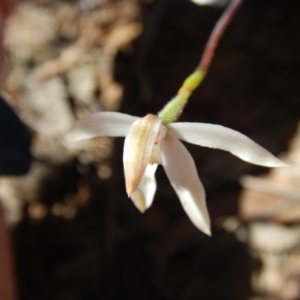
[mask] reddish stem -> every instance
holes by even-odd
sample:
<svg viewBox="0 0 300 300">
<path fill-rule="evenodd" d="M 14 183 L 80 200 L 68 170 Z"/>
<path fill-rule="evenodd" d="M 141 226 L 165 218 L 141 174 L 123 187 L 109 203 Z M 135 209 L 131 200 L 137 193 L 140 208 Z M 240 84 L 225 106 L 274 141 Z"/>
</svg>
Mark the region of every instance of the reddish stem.
<svg viewBox="0 0 300 300">
<path fill-rule="evenodd" d="M 232 0 L 217 23 L 213 31 L 210 36 L 205 48 L 204 53 L 201 60 L 199 65 L 199 69 L 205 71 L 206 73 L 208 69 L 212 60 L 216 48 L 220 39 L 228 25 L 233 18 L 236 13 L 241 5 L 243 1 L 244 0 Z"/>
</svg>

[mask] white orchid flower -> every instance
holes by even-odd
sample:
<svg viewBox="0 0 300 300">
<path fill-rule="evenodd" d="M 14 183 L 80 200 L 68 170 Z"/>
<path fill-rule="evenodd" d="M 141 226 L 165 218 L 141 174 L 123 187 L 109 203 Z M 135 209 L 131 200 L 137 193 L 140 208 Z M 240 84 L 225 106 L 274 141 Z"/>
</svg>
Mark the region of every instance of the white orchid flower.
<svg viewBox="0 0 300 300">
<path fill-rule="evenodd" d="M 230 152 L 241 159 L 254 164 L 269 167 L 281 167 L 286 165 L 266 150 L 241 133 L 219 125 L 196 123 L 185 123 L 175 122 L 181 114 L 190 96 L 203 80 L 207 72 L 220 37 L 242 3 L 242 0 L 231 0 L 230 4 L 216 25 L 209 39 L 198 67 L 191 75 L 186 78 L 177 94 L 162 110 L 158 116 L 149 114 L 142 118 L 115 112 L 102 112 L 90 115 L 76 122 L 68 133 L 67 138 L 71 140 L 79 140 L 101 136 L 109 136 L 113 137 L 124 136 L 125 140 L 123 157 L 126 187 L 126 191 L 138 209 L 143 212 L 151 206 L 156 190 L 155 172 L 159 164 L 163 165 L 167 175 L 186 212 L 195 226 L 210 236 L 210 221 L 205 200 L 205 192 L 197 173 L 195 164 L 191 156 L 180 140 L 201 146 L 220 149 Z"/>
<path fill-rule="evenodd" d="M 199 123 L 189 123 L 181 122 L 164 125 L 162 119 L 155 115 L 150 114 L 140 118 L 116 112 L 101 112 L 86 116 L 73 125 L 67 134 L 67 138 L 74 141 L 102 136 L 119 137 L 125 137 L 123 157 L 126 187 L 127 193 L 131 198 L 136 207 L 142 212 L 151 207 L 156 189 L 155 171 L 160 163 L 163 167 L 185 211 L 195 226 L 206 234 L 210 235 L 210 221 L 206 205 L 204 188 L 198 176 L 195 164 L 191 156 L 180 140 L 201 146 L 225 150 L 245 161 L 255 164 L 268 167 L 281 167 L 286 165 L 266 150 L 244 135 L 231 129 L 218 125 Z"/>
</svg>

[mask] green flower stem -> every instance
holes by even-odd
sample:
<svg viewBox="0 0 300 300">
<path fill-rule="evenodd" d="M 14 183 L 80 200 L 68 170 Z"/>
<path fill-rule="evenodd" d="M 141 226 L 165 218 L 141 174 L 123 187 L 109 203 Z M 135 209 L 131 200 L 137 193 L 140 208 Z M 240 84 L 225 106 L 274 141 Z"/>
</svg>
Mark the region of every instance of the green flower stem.
<svg viewBox="0 0 300 300">
<path fill-rule="evenodd" d="M 165 125 L 176 121 L 180 116 L 188 100 L 192 93 L 200 84 L 203 80 L 208 70 L 217 46 L 220 39 L 236 12 L 237 12 L 243 1 L 244 0 L 231 0 L 231 2 L 217 23 L 208 41 L 201 60 L 199 65 L 196 71 L 189 76 L 184 82 L 182 86 L 179 90 L 177 94 L 162 110 L 158 115 L 163 121 Z"/>
<path fill-rule="evenodd" d="M 165 125 L 173 122 L 177 120 L 181 114 L 189 98 L 194 90 L 200 85 L 203 80 L 205 76 L 205 72 L 201 69 L 197 69 L 189 76 L 185 80 L 182 85 L 177 94 L 162 110 L 158 115 L 163 121 Z"/>
</svg>

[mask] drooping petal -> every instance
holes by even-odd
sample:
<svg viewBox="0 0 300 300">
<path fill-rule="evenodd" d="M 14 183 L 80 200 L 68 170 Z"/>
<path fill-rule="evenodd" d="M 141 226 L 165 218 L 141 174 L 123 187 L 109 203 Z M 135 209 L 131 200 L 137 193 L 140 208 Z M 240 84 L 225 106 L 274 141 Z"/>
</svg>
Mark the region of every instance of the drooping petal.
<svg viewBox="0 0 300 300">
<path fill-rule="evenodd" d="M 168 134 L 187 142 L 201 146 L 219 149 L 227 151 L 245 161 L 258 165 L 269 167 L 282 167 L 287 166 L 286 164 L 274 156 L 265 149 L 244 135 L 234 130 L 218 125 L 202 123 L 174 123 L 169 125 L 168 126 Z"/>
<path fill-rule="evenodd" d="M 157 164 L 148 164 L 147 166 L 141 182 L 135 191 L 130 196 L 133 202 L 138 209 L 143 213 L 151 206 L 156 190 L 156 186 L 155 173 L 158 166 Z"/>
<path fill-rule="evenodd" d="M 76 141 L 86 139 L 92 138 L 100 136 L 112 136 L 110 137 L 126 136 L 128 132 L 130 127 L 134 122 L 140 118 L 129 115 L 116 112 L 100 112 L 98 113 L 91 114 L 77 121 L 70 129 L 65 136 L 67 139 Z"/>
<path fill-rule="evenodd" d="M 204 188 L 198 176 L 194 161 L 189 153 L 181 142 L 171 136 L 167 135 L 161 142 L 161 151 L 164 168 L 169 179 L 181 202 L 184 209 L 195 226 L 206 234 L 210 235 L 210 221 L 206 205 Z"/>
<path fill-rule="evenodd" d="M 136 189 L 140 183 L 142 179 L 147 165 L 150 159 L 153 149 L 154 143 L 158 143 L 158 139 L 161 134 L 165 135 L 166 129 L 162 124 L 162 120 L 154 115 L 149 114 L 143 118 L 139 119 L 133 123 L 126 137 L 124 146 L 123 159 L 125 176 L 126 186 L 126 190 L 129 197 Z"/>
</svg>

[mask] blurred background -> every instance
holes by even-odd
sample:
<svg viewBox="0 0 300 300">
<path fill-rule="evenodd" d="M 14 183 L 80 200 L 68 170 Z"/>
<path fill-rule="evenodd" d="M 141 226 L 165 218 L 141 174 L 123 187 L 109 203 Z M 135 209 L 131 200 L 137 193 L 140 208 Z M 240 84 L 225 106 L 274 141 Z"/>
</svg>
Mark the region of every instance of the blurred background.
<svg viewBox="0 0 300 300">
<path fill-rule="evenodd" d="M 182 121 L 220 124 L 242 132 L 290 164 L 289 168 L 270 170 L 245 163 L 225 152 L 187 145 L 195 160 L 199 175 L 206 189 L 208 207 L 212 220 L 212 237 L 207 237 L 194 227 L 184 212 L 162 169 L 157 172 L 158 189 L 153 206 L 142 216 L 126 196 L 122 162 L 123 139 L 100 138 L 74 143 L 64 140 L 63 135 L 76 120 L 90 113 L 109 110 L 143 116 L 147 113 L 157 113 L 177 91 L 185 77 L 195 69 L 210 33 L 228 1 L 150 0 L 26 0 L 20 1 L 1 1 L 0 19 L 2 43 L 1 58 L 0 147 L 0 195 L 4 233 L 0 235 L 2 245 L 1 254 L 9 264 L 0 273 L 17 296 L 4 297 L 0 299 L 41 300 L 147 299 L 209 300 L 300 300 L 300 128 L 298 124 L 300 115 L 300 40 L 300 2 L 290 0 L 247 0 L 223 36 L 207 78 L 191 99 L 182 116 Z"/>
</svg>

